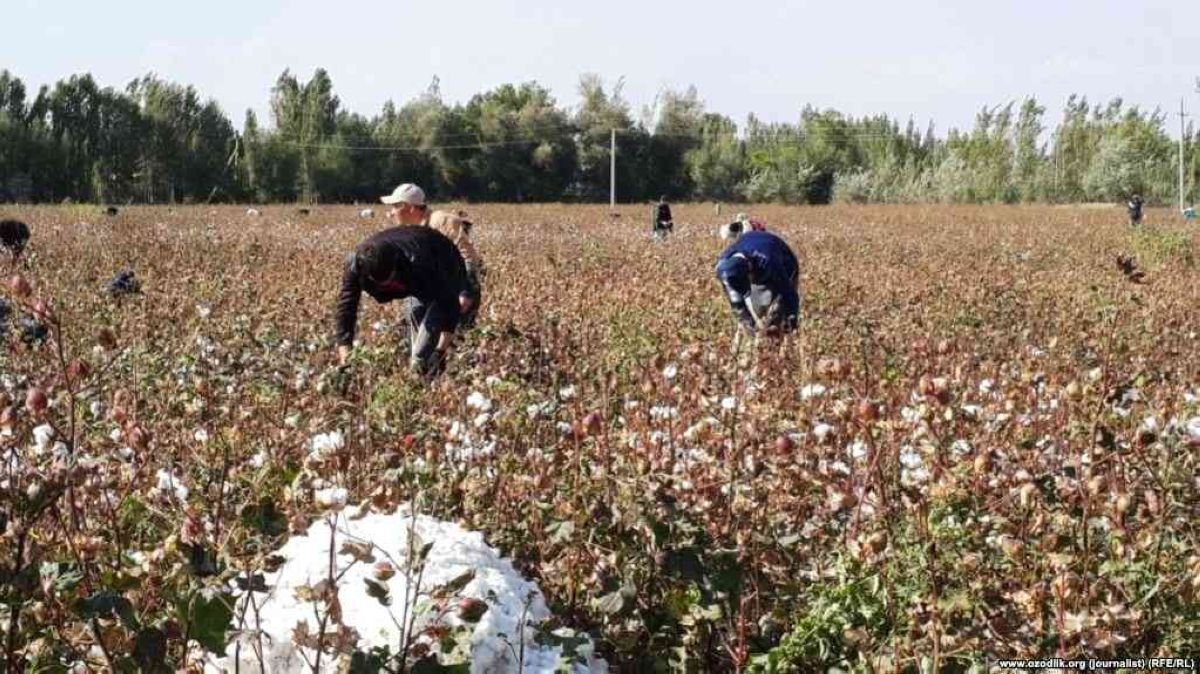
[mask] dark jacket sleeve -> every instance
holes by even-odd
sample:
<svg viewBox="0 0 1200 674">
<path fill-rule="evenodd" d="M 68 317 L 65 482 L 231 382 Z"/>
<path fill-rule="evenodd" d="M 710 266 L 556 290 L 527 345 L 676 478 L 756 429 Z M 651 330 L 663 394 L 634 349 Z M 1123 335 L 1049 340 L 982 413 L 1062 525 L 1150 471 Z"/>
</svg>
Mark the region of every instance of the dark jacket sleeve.
<svg viewBox="0 0 1200 674">
<path fill-rule="evenodd" d="M 747 297 L 750 291 L 750 285 L 749 278 L 741 274 L 724 274 L 718 273 L 718 278 L 721 283 L 731 307 L 736 315 L 739 322 L 749 329 L 754 330 L 755 322 L 747 304 Z"/>
<path fill-rule="evenodd" d="M 342 280 L 336 310 L 336 340 L 338 345 L 352 346 L 355 336 L 357 317 L 362 289 L 357 267 L 357 256 L 352 252 L 345 260 Z"/>
</svg>

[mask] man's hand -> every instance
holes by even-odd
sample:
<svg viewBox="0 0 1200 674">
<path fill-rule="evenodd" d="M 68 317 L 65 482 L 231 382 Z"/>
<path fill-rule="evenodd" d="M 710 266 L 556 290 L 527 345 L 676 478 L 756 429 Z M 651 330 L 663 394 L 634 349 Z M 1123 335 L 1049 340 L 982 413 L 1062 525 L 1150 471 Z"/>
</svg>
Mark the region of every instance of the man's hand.
<svg viewBox="0 0 1200 674">
<path fill-rule="evenodd" d="M 472 305 L 472 300 L 468 294 L 464 293 L 460 293 L 458 300 L 461 313 L 465 313 L 469 310 Z"/>
<path fill-rule="evenodd" d="M 448 351 L 451 345 L 453 334 L 452 332 L 441 332 L 439 335 L 438 342 L 436 346 L 436 350 L 443 353 L 443 354 Z"/>
<path fill-rule="evenodd" d="M 339 366 L 345 366 L 351 353 L 351 347 L 348 345 L 339 345 L 337 348 L 337 357 Z"/>
</svg>

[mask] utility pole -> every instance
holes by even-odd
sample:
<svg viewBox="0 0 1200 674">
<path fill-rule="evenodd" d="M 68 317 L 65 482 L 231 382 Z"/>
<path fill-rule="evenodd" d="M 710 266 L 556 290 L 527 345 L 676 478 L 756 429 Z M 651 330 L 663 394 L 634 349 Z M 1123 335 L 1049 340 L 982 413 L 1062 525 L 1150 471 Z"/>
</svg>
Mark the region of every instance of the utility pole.
<svg viewBox="0 0 1200 674">
<path fill-rule="evenodd" d="M 1185 177 L 1184 156 L 1185 129 L 1184 120 L 1186 116 L 1184 110 L 1184 99 L 1181 97 L 1179 114 L 1180 120 L 1179 162 L 1179 208 L 1181 213 L 1185 210 L 1184 194 Z"/>
<path fill-rule="evenodd" d="M 610 146 L 610 212 L 615 212 L 616 184 L 616 128 L 611 129 Z"/>
</svg>

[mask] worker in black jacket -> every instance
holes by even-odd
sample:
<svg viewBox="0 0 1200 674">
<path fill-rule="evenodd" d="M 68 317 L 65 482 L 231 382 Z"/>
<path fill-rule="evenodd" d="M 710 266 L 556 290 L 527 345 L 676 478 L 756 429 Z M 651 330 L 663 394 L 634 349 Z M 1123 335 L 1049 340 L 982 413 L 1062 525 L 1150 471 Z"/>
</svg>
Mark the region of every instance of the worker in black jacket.
<svg viewBox="0 0 1200 674">
<path fill-rule="evenodd" d="M 338 355 L 339 363 L 345 365 L 353 345 L 360 297 L 364 291 L 380 304 L 407 297 L 411 351 L 410 366 L 421 375 L 435 375 L 441 370 L 462 313 L 471 305 L 470 286 L 464 260 L 453 242 L 441 233 L 429 227 L 399 226 L 380 231 L 361 242 L 346 259 L 336 313 Z"/>
<path fill-rule="evenodd" d="M 652 209 L 652 235 L 657 238 L 663 238 L 673 230 L 673 220 L 670 206 L 666 200 L 665 194 Z"/>
<path fill-rule="evenodd" d="M 1130 227 L 1135 227 L 1140 226 L 1142 220 L 1144 200 L 1140 195 L 1135 193 L 1128 200 L 1126 204 L 1129 216 Z"/>
</svg>

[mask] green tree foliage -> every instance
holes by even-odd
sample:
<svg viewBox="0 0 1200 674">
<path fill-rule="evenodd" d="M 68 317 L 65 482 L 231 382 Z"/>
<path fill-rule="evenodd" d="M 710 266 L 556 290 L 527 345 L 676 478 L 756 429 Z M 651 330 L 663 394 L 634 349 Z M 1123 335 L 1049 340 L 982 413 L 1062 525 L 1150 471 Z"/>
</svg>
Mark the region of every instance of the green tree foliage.
<svg viewBox="0 0 1200 674">
<path fill-rule="evenodd" d="M 401 182 L 417 182 L 434 198 L 507 201 L 608 200 L 610 184 L 611 137 L 616 130 L 617 199 L 626 202 L 659 198 L 796 203 L 859 202 L 931 202 L 977 203 L 1119 201 L 1137 190 L 1151 203 L 1175 203 L 1177 187 L 1176 141 L 1167 131 L 1165 113 L 1125 106 L 1120 98 L 1099 106 L 1072 95 L 1054 127 L 1045 123 L 1046 108 L 1033 98 L 980 109 L 970 130 L 951 130 L 943 137 L 882 115 L 856 118 L 806 105 L 793 122 L 764 123 L 751 114 L 744 125 L 708 110 L 696 89 L 664 90 L 636 120 L 622 94 L 622 81 L 609 85 L 593 73 L 580 77 L 577 105 L 564 108 L 537 82 L 500 85 L 459 105 L 444 102 L 438 80 L 410 101 L 386 103 L 373 117 L 343 109 L 328 72 L 318 68 L 306 82 L 285 69 L 271 89 L 268 125 L 248 110 L 239 133 L 218 105 L 191 88 L 149 74 L 118 90 L 100 87 L 89 74 L 73 75 L 31 95 L 17 76 L 0 70 L 0 201 L 192 202 L 217 200 L 374 202 L 380 193 Z M 1188 204 L 1200 179 L 1197 132 L 1189 126 L 1184 134 Z"/>
</svg>

